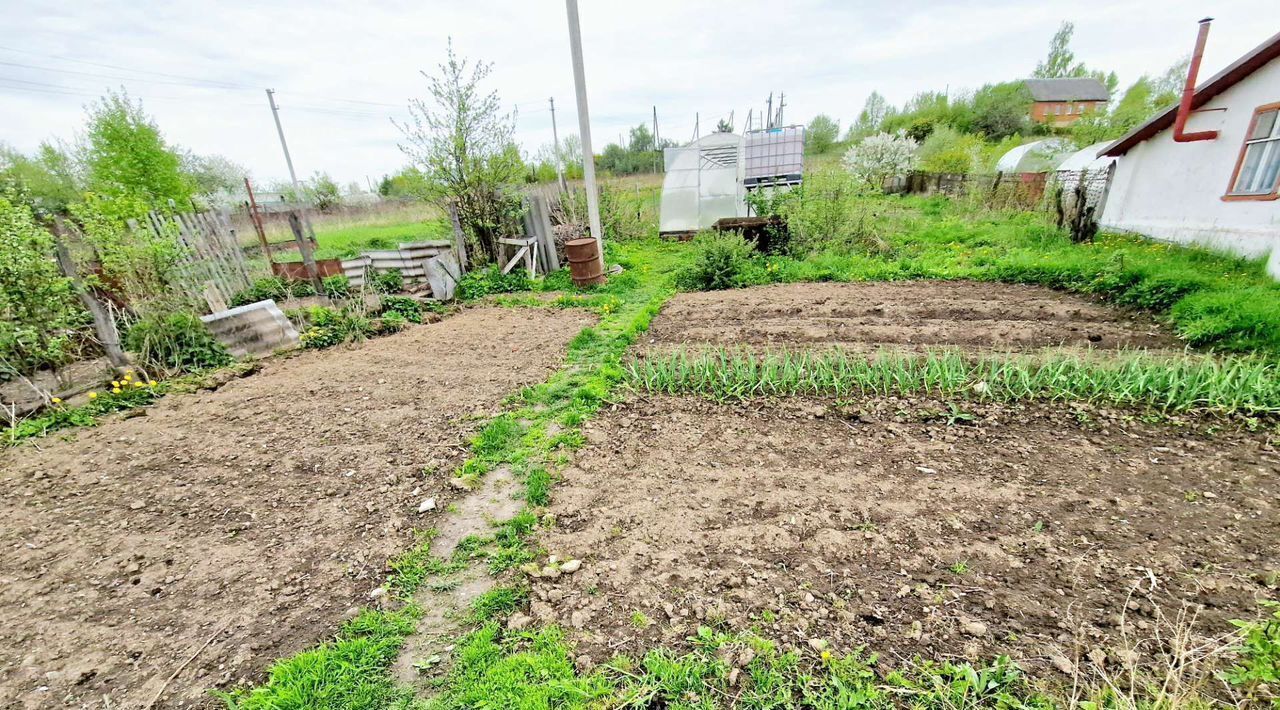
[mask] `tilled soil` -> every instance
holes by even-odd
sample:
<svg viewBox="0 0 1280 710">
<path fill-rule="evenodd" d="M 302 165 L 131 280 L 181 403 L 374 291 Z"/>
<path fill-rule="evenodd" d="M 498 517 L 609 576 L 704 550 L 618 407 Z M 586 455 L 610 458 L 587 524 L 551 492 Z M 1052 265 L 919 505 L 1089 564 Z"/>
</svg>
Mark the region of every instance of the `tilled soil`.
<svg viewBox="0 0 1280 710">
<path fill-rule="evenodd" d="M 657 397 L 624 404 L 587 424 L 585 445 L 554 491 L 551 511 L 557 524 L 539 539 L 548 553 L 585 560 L 577 574 L 533 579 L 532 616 L 565 625 L 585 664 L 662 645 L 683 649 L 696 625 L 724 623 L 731 629 L 750 629 L 811 654 L 815 638 L 844 653 L 864 645 L 892 664 L 920 653 L 927 658 L 1013 656 L 1036 674 L 1057 677 L 1080 656 L 1105 664 L 1129 659 L 1120 632 L 1147 639 L 1188 604 L 1199 632 L 1212 636 L 1230 630 L 1229 619 L 1260 619 L 1259 600 L 1278 597 L 1271 574 L 1280 567 L 1280 454 L 1265 437 L 1204 420 L 1148 425 L 1125 413 L 1042 405 L 963 405 L 974 421 L 958 420 L 943 402 L 886 399 L 842 405 L 812 399 L 724 406 L 698 398 Z"/>
<path fill-rule="evenodd" d="M 66 436 L 35 441 L 0 454 L 5 545 L 0 554 L 0 695 L 3 707 L 142 707 L 164 688 L 158 707 L 215 704 L 206 689 L 257 680 L 272 660 L 306 648 L 329 634 L 382 580 L 386 559 L 413 544 L 412 527 L 429 527 L 459 493 L 443 480 L 466 455 L 468 438 L 517 388 L 544 380 L 561 360 L 566 343 L 592 320 L 574 311 L 474 309 L 436 323 L 356 346 L 269 360 L 258 373 L 210 392 L 165 397 L 145 413 Z M 419 502 L 430 495 L 438 501 L 436 513 L 417 514 Z"/>
<path fill-rule="evenodd" d="M 668 303 L 648 334 L 653 347 L 661 349 L 715 345 L 742 345 L 792 348 L 837 346 L 864 351 L 884 347 L 915 349 L 955 346 L 972 349 L 1026 350 L 1060 346 L 1105 349 L 1130 348 L 1182 348 L 1178 341 L 1148 317 L 1098 304 L 1082 298 L 1035 286 L 955 281 L 788 284 L 734 290 L 679 294 Z"/>
</svg>

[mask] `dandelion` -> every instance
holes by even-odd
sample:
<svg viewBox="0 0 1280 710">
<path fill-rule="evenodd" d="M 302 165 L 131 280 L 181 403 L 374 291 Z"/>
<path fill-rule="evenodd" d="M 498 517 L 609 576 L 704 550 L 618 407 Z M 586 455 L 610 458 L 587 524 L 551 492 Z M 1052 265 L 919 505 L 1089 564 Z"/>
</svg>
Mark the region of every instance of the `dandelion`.
<svg viewBox="0 0 1280 710">
<path fill-rule="evenodd" d="M 119 381 L 112 381 L 111 384 L 113 388 L 118 388 L 120 385 Z"/>
<path fill-rule="evenodd" d="M 154 380 L 150 380 L 147 384 L 151 387 L 155 387 L 158 383 Z"/>
<path fill-rule="evenodd" d="M 62 403 L 61 399 L 57 397 L 53 397 L 50 402 L 54 405 L 58 405 Z"/>
<path fill-rule="evenodd" d="M 123 391 L 118 387 L 115 387 L 111 390 L 113 394 L 119 394 Z"/>
<path fill-rule="evenodd" d="M 96 399 L 99 393 L 92 391 L 88 393 L 88 397 L 91 399 Z"/>
<path fill-rule="evenodd" d="M 139 381 L 137 381 L 132 383 L 135 388 L 140 388 L 145 387 L 143 383 Z"/>
<path fill-rule="evenodd" d="M 823 650 L 820 655 L 823 662 L 829 662 L 832 657 L 832 653 L 828 650 Z"/>
</svg>

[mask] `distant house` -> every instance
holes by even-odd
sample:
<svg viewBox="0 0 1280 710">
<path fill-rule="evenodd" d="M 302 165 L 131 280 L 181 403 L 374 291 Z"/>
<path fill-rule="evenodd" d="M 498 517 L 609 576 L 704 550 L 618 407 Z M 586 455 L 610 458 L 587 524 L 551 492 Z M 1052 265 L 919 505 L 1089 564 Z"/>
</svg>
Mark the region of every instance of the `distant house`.
<svg viewBox="0 0 1280 710">
<path fill-rule="evenodd" d="M 1102 226 L 1180 243 L 1197 243 L 1251 258 L 1270 255 L 1269 272 L 1280 279 L 1280 145 L 1280 34 L 1275 35 L 1184 96 L 1185 112 L 1179 105 L 1169 108 L 1102 150 L 1099 155 L 1119 158 L 1101 219 Z M 1193 84 L 1208 23 L 1203 26 L 1187 83 Z"/>
<path fill-rule="evenodd" d="M 1110 98 L 1110 94 L 1102 83 L 1092 78 L 1059 78 L 1057 79 L 1028 79 L 1024 82 L 1034 102 L 1030 114 L 1032 120 L 1054 126 L 1066 126 L 1073 123 L 1086 113 L 1101 108 Z"/>
</svg>

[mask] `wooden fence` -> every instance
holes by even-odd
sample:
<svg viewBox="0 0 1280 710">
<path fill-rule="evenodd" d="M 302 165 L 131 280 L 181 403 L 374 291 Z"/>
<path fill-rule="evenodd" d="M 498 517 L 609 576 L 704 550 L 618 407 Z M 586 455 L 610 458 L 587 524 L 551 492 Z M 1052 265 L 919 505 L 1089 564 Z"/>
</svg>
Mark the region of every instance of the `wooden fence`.
<svg viewBox="0 0 1280 710">
<path fill-rule="evenodd" d="M 252 280 L 234 228 L 227 212 L 208 212 L 165 215 L 152 211 L 142 224 L 130 219 L 129 227 L 151 231 L 156 236 L 172 235 L 181 247 L 182 255 L 172 280 L 173 286 L 189 298 L 206 304 L 210 312 L 224 310 L 236 294 L 250 287 Z"/>
</svg>

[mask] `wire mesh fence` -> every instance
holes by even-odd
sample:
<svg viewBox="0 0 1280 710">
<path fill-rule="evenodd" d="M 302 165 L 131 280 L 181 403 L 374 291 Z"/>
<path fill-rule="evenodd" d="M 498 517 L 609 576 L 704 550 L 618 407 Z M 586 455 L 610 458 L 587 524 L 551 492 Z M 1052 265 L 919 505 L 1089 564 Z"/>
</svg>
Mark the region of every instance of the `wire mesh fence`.
<svg viewBox="0 0 1280 710">
<path fill-rule="evenodd" d="M 900 194 L 939 194 L 969 202 L 980 208 L 998 210 L 1014 210 L 1043 213 L 1061 227 L 1068 229 L 1076 241 L 1087 241 L 1093 238 L 1105 202 L 1112 174 L 1112 170 L 1036 172 L 1032 173 L 961 174 L 914 172 L 886 180 L 884 192 Z"/>
</svg>

